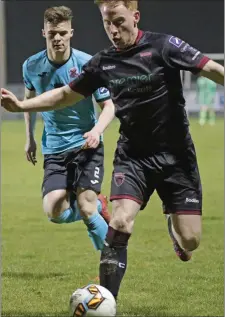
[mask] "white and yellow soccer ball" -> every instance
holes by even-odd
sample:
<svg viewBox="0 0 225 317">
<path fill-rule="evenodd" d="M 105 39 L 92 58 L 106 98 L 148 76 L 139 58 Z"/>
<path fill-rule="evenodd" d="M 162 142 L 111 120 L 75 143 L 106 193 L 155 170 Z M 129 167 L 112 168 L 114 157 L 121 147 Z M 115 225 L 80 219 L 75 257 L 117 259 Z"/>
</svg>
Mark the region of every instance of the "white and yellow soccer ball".
<svg viewBox="0 0 225 317">
<path fill-rule="evenodd" d="M 116 316 L 116 302 L 113 296 L 110 291 L 103 287 L 99 285 L 94 284 L 90 284 L 82 288 L 78 288 L 71 296 L 70 301 L 70 310 L 73 317 L 96 316 L 100 317 L 102 316 L 106 317 L 110 316 L 111 317 Z"/>
</svg>

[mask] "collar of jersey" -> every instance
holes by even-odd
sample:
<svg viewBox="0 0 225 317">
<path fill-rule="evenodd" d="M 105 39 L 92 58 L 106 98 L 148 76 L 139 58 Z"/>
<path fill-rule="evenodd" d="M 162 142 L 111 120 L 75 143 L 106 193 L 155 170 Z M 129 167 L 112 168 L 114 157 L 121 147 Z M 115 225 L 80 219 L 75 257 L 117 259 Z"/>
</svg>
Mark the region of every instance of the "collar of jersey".
<svg viewBox="0 0 225 317">
<path fill-rule="evenodd" d="M 144 32 L 143 31 L 139 29 L 138 32 L 137 38 L 136 39 L 134 45 L 133 45 L 130 47 L 137 45 L 142 37 Z M 116 51 L 120 52 L 121 50 L 118 48 L 116 48 Z"/>
<path fill-rule="evenodd" d="M 61 63 L 55 63 L 49 59 L 47 52 L 47 51 L 46 49 L 46 53 L 49 63 L 56 68 L 59 68 L 68 62 L 68 61 L 71 57 L 72 53 L 72 47 L 70 50 L 70 56 L 69 57 L 65 62 Z"/>
</svg>

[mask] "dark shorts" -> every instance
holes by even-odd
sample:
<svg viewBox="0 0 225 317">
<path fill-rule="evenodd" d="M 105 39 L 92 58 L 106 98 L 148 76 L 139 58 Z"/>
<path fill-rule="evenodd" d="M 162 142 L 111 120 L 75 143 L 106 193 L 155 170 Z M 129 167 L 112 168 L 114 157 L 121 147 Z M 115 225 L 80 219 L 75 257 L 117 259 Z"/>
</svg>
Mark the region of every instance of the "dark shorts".
<svg viewBox="0 0 225 317">
<path fill-rule="evenodd" d="M 88 149 L 84 150 L 80 148 L 76 148 L 76 149 L 57 154 L 44 155 L 44 178 L 42 186 L 42 191 L 43 197 L 50 192 L 54 190 L 63 189 L 70 191 L 75 191 L 78 187 L 87 189 L 91 189 L 97 193 L 100 193 L 101 189 L 101 185 L 103 180 L 104 170 L 104 147 L 101 142 L 97 149 Z"/>
<path fill-rule="evenodd" d="M 202 191 L 200 178 L 194 145 L 190 145 L 187 150 L 183 151 L 182 154 L 159 153 L 143 158 L 138 158 L 125 154 L 123 150 L 117 148 L 114 161 L 114 168 L 111 185 L 111 201 L 118 199 L 130 199 L 136 201 L 141 205 L 141 209 L 144 209 L 155 189 L 163 203 L 164 213 L 191 214 L 202 214 Z"/>
</svg>

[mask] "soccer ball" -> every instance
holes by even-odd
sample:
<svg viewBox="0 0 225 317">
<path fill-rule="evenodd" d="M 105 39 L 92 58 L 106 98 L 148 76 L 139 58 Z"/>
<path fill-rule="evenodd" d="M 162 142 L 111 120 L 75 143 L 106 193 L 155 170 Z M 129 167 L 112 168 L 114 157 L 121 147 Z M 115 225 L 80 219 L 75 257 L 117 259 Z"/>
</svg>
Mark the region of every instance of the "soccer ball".
<svg viewBox="0 0 225 317">
<path fill-rule="evenodd" d="M 71 296 L 70 301 L 70 309 L 73 317 L 92 316 L 102 316 L 106 317 L 110 316 L 111 317 L 116 316 L 116 303 L 114 298 L 110 291 L 103 287 L 99 285 L 94 284 L 90 284 L 82 288 L 77 289 Z"/>
</svg>

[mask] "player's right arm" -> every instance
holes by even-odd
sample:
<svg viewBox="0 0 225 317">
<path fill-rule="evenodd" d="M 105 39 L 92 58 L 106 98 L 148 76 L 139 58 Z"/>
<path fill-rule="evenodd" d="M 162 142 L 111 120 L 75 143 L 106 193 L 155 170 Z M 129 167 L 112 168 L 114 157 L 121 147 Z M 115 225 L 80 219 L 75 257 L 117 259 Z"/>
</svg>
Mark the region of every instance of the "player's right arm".
<svg viewBox="0 0 225 317">
<path fill-rule="evenodd" d="M 27 159 L 30 162 L 34 165 L 35 165 L 37 161 L 36 158 L 36 149 L 37 149 L 35 140 L 34 135 L 34 130 L 36 121 L 36 117 L 37 113 L 35 112 L 25 112 L 24 115 L 25 124 L 26 132 L 26 138 L 25 151 Z M 24 100 L 30 99 L 35 97 L 36 93 L 35 94 L 35 90 L 32 90 L 28 89 L 25 85 L 25 89 Z"/>
<path fill-rule="evenodd" d="M 69 106 L 85 98 L 86 97 L 72 90 L 69 85 L 51 90 L 31 99 L 27 99 L 20 102 L 15 95 L 11 92 L 3 88 L 1 90 L 1 104 L 4 108 L 10 112 L 39 112 L 46 111 L 55 110 Z"/>
<path fill-rule="evenodd" d="M 68 85 L 46 92 L 34 98 L 22 101 L 19 101 L 13 93 L 5 89 L 1 89 L 2 96 L 1 101 L 2 106 L 7 110 L 11 112 L 17 112 L 48 111 L 57 109 L 64 108 L 78 102 L 87 97 L 91 95 L 99 88 L 105 86 L 105 84 L 101 77 L 98 67 L 95 62 L 94 58 L 93 58 L 85 65 L 84 70 L 75 80 Z"/>
</svg>

